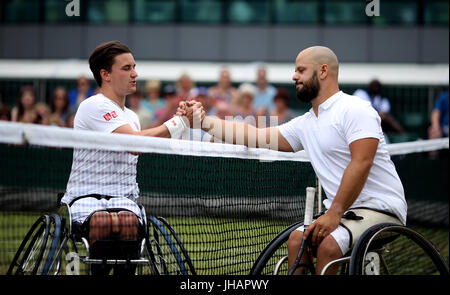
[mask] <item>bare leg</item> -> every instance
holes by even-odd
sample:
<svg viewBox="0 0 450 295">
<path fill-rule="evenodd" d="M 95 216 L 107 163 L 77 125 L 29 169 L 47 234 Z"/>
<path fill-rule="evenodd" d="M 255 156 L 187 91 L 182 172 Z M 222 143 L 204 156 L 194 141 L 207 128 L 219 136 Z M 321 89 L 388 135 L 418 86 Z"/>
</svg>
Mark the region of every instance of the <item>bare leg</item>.
<svg viewBox="0 0 450 295">
<path fill-rule="evenodd" d="M 136 215 L 128 211 L 122 211 L 118 213 L 119 227 L 119 236 L 120 240 L 138 240 L 138 227 L 139 223 L 138 219 Z M 124 276 L 125 275 L 133 275 L 136 269 L 136 265 L 131 264 L 129 265 L 118 265 L 114 266 L 114 275 Z"/>
<path fill-rule="evenodd" d="M 111 218 L 108 212 L 103 211 L 101 212 L 97 212 L 92 215 L 90 219 L 89 240 L 91 253 L 89 254 L 93 258 L 97 258 L 101 257 L 100 250 L 94 245 L 98 241 L 109 237 L 111 232 Z M 99 264 L 92 264 L 90 267 L 91 273 L 94 275 L 106 275 L 110 272 L 111 266 L 107 265 Z"/>
<path fill-rule="evenodd" d="M 320 274 L 325 266 L 330 262 L 337 259 L 341 258 L 343 255 L 339 246 L 335 240 L 331 235 L 326 236 L 318 246 L 317 254 L 316 269 L 316 274 Z M 327 275 L 336 274 L 339 268 L 339 265 L 334 265 L 328 269 L 326 273 Z"/>
<path fill-rule="evenodd" d="M 111 232 L 111 220 L 108 212 L 102 212 L 97 212 L 92 215 L 90 219 L 89 240 L 91 245 L 95 242 L 99 240 L 107 238 L 110 234 Z"/>
<path fill-rule="evenodd" d="M 303 240 L 303 232 L 296 230 L 294 230 L 290 235 L 288 241 L 288 267 L 289 271 L 292 268 L 295 261 L 297 257 L 301 244 Z M 304 267 L 299 267 L 294 271 L 294 275 L 304 274 L 308 270 Z M 299 264 L 306 264 L 307 262 L 307 258 L 304 252 L 300 260 Z"/>
<path fill-rule="evenodd" d="M 139 222 L 137 216 L 131 212 L 126 211 L 122 211 L 118 213 L 119 217 L 119 221 L 120 227 L 119 231 L 120 233 L 120 239 L 123 240 L 137 240 L 138 236 L 138 228 Z"/>
</svg>

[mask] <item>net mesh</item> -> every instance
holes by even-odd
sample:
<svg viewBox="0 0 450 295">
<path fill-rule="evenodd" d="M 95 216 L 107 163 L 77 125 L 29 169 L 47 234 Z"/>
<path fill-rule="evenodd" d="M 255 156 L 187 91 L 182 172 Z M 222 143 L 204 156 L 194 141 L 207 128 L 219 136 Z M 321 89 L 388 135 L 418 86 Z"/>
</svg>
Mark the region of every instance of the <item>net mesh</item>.
<svg viewBox="0 0 450 295">
<path fill-rule="evenodd" d="M 4 274 L 28 229 L 40 215 L 57 212 L 57 194 L 65 191 L 72 167 L 72 161 L 78 151 L 98 151 L 95 157 L 80 157 L 92 167 L 99 167 L 110 159 L 103 154 L 119 153 L 125 158 L 117 157 L 110 169 L 91 168 L 92 175 L 83 179 L 88 184 L 100 176 L 103 186 L 113 183 L 114 178 L 126 179 L 135 175 L 139 188 L 138 203 L 144 206 L 147 216 L 161 216 L 168 220 L 184 245 L 198 274 L 247 274 L 261 251 L 278 233 L 291 224 L 303 218 L 306 187 L 317 187 L 317 180 L 311 165 L 303 152 L 291 154 L 220 144 L 180 141 L 165 139 L 80 132 L 68 129 L 12 123 L 0 123 L 0 146 L 2 161 L 0 173 L 0 273 Z M 404 185 L 409 207 L 408 223 L 422 230 L 442 252 L 448 261 L 448 157 L 448 139 L 410 145 L 390 145 L 393 159 Z M 135 153 L 139 153 L 136 170 L 122 167 L 129 157 L 137 157 Z M 443 156 L 434 161 L 428 157 L 428 150 L 441 150 L 444 146 Z"/>
</svg>

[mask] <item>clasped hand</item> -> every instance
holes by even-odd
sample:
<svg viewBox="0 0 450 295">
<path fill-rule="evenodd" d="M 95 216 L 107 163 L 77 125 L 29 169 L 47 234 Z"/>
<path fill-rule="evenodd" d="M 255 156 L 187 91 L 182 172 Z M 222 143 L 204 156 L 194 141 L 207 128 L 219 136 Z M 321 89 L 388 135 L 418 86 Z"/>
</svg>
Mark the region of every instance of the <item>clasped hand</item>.
<svg viewBox="0 0 450 295">
<path fill-rule="evenodd" d="M 189 121 L 189 127 L 196 129 L 201 128 L 201 124 L 206 115 L 206 113 L 201 103 L 194 100 L 189 100 L 191 101 L 182 101 L 180 102 L 175 115 L 180 116 L 187 119 L 183 120 L 186 121 L 184 122 Z"/>
</svg>

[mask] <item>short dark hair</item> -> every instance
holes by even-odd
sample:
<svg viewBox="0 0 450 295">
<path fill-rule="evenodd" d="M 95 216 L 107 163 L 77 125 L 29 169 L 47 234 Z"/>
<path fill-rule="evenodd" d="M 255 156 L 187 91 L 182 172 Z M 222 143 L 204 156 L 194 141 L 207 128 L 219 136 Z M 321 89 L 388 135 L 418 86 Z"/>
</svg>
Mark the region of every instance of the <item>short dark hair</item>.
<svg viewBox="0 0 450 295">
<path fill-rule="evenodd" d="M 131 53 L 131 50 L 124 44 L 119 41 L 110 41 L 99 45 L 94 49 L 89 58 L 89 64 L 90 68 L 99 87 L 103 86 L 102 85 L 102 81 L 100 73 L 101 70 L 104 69 L 108 71 L 111 71 L 115 56 L 125 53 Z"/>
</svg>

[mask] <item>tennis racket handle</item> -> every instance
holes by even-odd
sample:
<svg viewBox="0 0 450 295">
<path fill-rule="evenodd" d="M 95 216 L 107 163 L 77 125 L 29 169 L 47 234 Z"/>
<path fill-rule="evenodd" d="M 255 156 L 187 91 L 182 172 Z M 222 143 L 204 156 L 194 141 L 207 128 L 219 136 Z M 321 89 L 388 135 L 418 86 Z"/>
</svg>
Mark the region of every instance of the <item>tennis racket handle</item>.
<svg viewBox="0 0 450 295">
<path fill-rule="evenodd" d="M 306 190 L 306 200 L 305 209 L 304 222 L 304 226 L 307 226 L 311 224 L 312 223 L 313 215 L 314 204 L 315 196 L 316 189 L 313 187 L 307 187 Z"/>
</svg>

